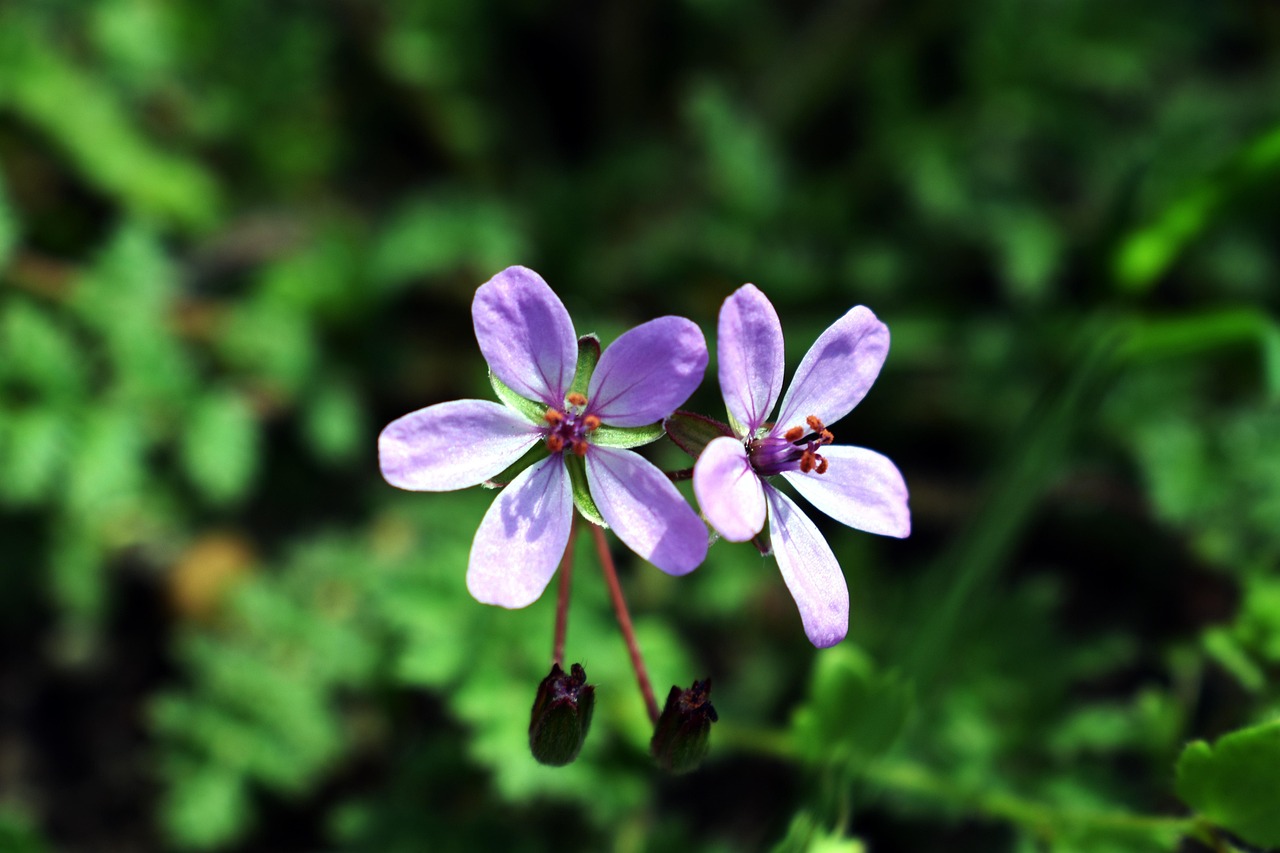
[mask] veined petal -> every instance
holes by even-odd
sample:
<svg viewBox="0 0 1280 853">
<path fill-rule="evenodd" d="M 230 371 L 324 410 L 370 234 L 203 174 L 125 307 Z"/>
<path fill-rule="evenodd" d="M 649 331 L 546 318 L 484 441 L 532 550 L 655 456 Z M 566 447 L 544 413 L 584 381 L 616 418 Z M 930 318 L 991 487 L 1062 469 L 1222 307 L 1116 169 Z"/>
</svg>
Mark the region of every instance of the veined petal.
<svg viewBox="0 0 1280 853">
<path fill-rule="evenodd" d="M 888 328 L 865 306 L 857 306 L 840 318 L 817 339 L 800 364 L 784 397 L 774 431 L 779 434 L 794 426 L 802 426 L 807 434 L 811 432 L 805 420 L 811 414 L 829 426 L 848 413 L 865 395 L 876 379 L 888 353 L 890 338 Z"/>
<path fill-rule="evenodd" d="M 717 345 L 719 382 L 729 414 L 751 434 L 764 423 L 776 402 L 782 386 L 784 367 L 784 349 L 782 328 L 776 312 L 764 294 L 751 283 L 736 290 L 724 303 L 719 315 Z"/>
<path fill-rule="evenodd" d="M 907 487 L 901 474 L 893 462 L 883 455 L 861 447 L 833 445 L 820 448 L 821 455 L 830 463 L 825 473 L 789 471 L 782 475 L 804 497 L 818 509 L 840 522 L 863 531 L 901 538 L 909 535 L 911 526 Z"/>
<path fill-rule="evenodd" d="M 572 382 L 577 362 L 577 339 L 571 319 L 562 302 L 538 274 L 524 267 L 512 266 L 497 274 L 477 290 L 472 305 L 473 324 L 480 349 L 491 370 L 502 382 L 522 396 L 560 408 Z"/>
<path fill-rule="evenodd" d="M 639 555 L 669 574 L 678 575 L 686 574 L 701 564 L 706 555 L 708 539 L 707 529 L 667 476 L 656 467 L 632 451 L 591 445 L 585 457 L 591 494 L 603 518 L 626 545 Z"/>
<path fill-rule="evenodd" d="M 849 605 L 847 585 L 835 556 L 817 528 L 793 501 L 776 489 L 766 484 L 764 489 L 769 508 L 769 525 L 774 554 L 781 574 L 798 607 L 806 635 L 815 647 L 824 648 L 834 645 L 847 636 Z"/>
<path fill-rule="evenodd" d="M 502 491 L 486 513 L 473 542 L 467 573 L 467 589 L 480 602 L 510 608 L 522 608 L 537 600 L 551 579 L 567 545 L 572 521 L 572 501 L 568 474 L 560 455 L 553 455 L 523 471 Z"/>
<path fill-rule="evenodd" d="M 379 461 L 383 476 L 392 486 L 415 491 L 451 491 L 476 485 L 494 476 L 516 461 L 541 438 L 538 428 L 514 411 L 494 402 L 475 400 L 459 400 L 426 407 L 391 422 L 379 435 Z"/>
<path fill-rule="evenodd" d="M 696 324 L 686 318 L 669 316 L 655 319 L 629 330 L 608 346 L 602 355 L 588 386 L 588 410 L 609 426 L 636 427 L 660 421 L 682 404 L 701 382 L 708 360 L 705 339 Z"/>
<path fill-rule="evenodd" d="M 761 531 L 766 521 L 766 507 L 762 483 L 750 466 L 744 446 L 738 438 L 720 437 L 711 441 L 696 462 L 693 475 L 693 488 L 703 514 L 720 535 L 728 541 L 741 542 L 749 540 Z"/>
</svg>

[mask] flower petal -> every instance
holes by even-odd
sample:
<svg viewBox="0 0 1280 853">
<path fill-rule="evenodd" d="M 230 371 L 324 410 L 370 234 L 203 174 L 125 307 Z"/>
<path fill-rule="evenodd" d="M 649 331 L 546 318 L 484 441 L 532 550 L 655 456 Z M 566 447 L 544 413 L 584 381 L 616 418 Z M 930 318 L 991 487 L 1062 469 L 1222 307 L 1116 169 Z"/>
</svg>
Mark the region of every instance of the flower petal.
<svg viewBox="0 0 1280 853">
<path fill-rule="evenodd" d="M 907 487 L 901 474 L 893 462 L 881 454 L 861 447 L 833 445 L 821 448 L 820 453 L 830 464 L 825 474 L 784 471 L 783 476 L 804 497 L 818 509 L 840 522 L 863 531 L 901 538 L 909 535 L 911 526 Z"/>
<path fill-rule="evenodd" d="M 766 521 L 766 507 L 761 480 L 751 468 L 742 442 L 738 438 L 720 437 L 709 442 L 694 466 L 693 487 L 703 514 L 720 535 L 728 541 L 741 542 L 749 540 L 761 531 Z"/>
<path fill-rule="evenodd" d="M 706 555 L 708 538 L 706 527 L 666 475 L 652 464 L 632 451 L 591 445 L 587 452 L 586 465 L 592 497 L 605 521 L 631 550 L 669 574 L 678 575 L 686 574 L 701 564 Z"/>
<path fill-rule="evenodd" d="M 784 367 L 784 352 L 782 328 L 776 312 L 764 294 L 751 283 L 736 290 L 724 303 L 719 315 L 717 345 L 719 381 L 729 414 L 751 434 L 765 421 L 777 401 L 782 386 Z"/>
<path fill-rule="evenodd" d="M 383 476 L 392 486 L 415 491 L 451 491 L 476 485 L 496 475 L 515 462 L 541 438 L 540 430 L 523 417 L 498 403 L 476 400 L 459 400 L 426 407 L 399 418 L 385 427 L 379 437 L 379 461 Z"/>
<path fill-rule="evenodd" d="M 770 512 L 770 532 L 774 553 L 781 574 L 798 607 L 806 634 L 813 645 L 824 649 L 839 642 L 847 635 L 849 609 L 847 585 L 835 556 L 817 528 L 795 503 L 775 488 L 766 484 L 765 493 Z"/>
<path fill-rule="evenodd" d="M 604 351 L 592 377 L 587 392 L 589 411 L 611 426 L 634 427 L 657 422 L 671 414 L 700 385 L 708 360 L 705 340 L 699 328 L 687 318 L 667 316 L 644 323 L 623 334 Z"/>
<path fill-rule="evenodd" d="M 890 340 L 888 328 L 865 306 L 856 306 L 824 331 L 805 356 L 795 374 L 782 403 L 775 430 L 779 434 L 794 426 L 802 426 L 808 434 L 807 416 L 814 415 L 826 425 L 836 422 L 861 401 L 876 379 L 888 353 Z"/>
<path fill-rule="evenodd" d="M 560 408 L 573 379 L 577 360 L 577 339 L 571 319 L 562 302 L 538 274 L 524 267 L 512 266 L 501 272 L 477 289 L 472 306 L 473 325 L 480 349 L 494 374 L 505 384 L 522 396 Z"/>
<path fill-rule="evenodd" d="M 522 608 L 537 600 L 551 579 L 567 545 L 573 513 L 568 474 L 560 455 L 553 455 L 523 471 L 502 491 L 486 513 L 473 542 L 467 573 L 467 589 L 480 602 L 510 608 Z"/>
</svg>

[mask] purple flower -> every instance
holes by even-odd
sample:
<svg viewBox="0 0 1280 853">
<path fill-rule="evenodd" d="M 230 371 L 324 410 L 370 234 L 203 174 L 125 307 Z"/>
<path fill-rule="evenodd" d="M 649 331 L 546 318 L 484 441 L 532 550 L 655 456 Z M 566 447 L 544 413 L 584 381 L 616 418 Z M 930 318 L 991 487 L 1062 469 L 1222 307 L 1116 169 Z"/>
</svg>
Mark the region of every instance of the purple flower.
<svg viewBox="0 0 1280 853">
<path fill-rule="evenodd" d="M 889 348 L 889 330 L 865 306 L 854 307 L 825 331 L 802 359 L 774 422 L 766 422 L 782 387 L 784 350 L 781 326 L 773 306 L 759 289 L 748 283 L 724 301 L 718 324 L 719 378 L 734 435 L 713 438 L 694 464 L 693 486 L 704 516 L 725 539 L 741 543 L 759 535 L 768 519 L 770 541 L 784 580 L 797 604 L 807 636 L 820 649 L 842 641 L 848 626 L 848 590 L 838 563 L 818 529 L 791 499 L 769 482 L 779 475 L 816 507 L 841 523 L 869 532 L 904 538 L 911 532 L 908 493 L 900 472 L 888 458 L 865 448 L 837 445 L 829 428 L 862 400 L 879 373 Z"/>
<path fill-rule="evenodd" d="M 509 267 L 478 288 L 471 308 L 476 336 L 504 404 L 477 400 L 461 400 L 429 406 L 391 422 L 379 436 L 379 456 L 383 477 L 394 486 L 415 491 L 449 491 L 478 485 L 494 477 L 542 442 L 549 456 L 523 470 L 504 488 L 483 518 L 474 540 L 467 573 L 468 590 L 479 601 L 511 608 L 525 607 L 538 599 L 553 575 L 569 537 L 575 499 L 589 503 L 629 548 L 670 574 L 685 574 L 700 565 L 707 550 L 707 529 L 664 473 L 628 448 L 656 438 L 662 430 L 640 430 L 669 415 L 700 384 L 708 359 L 703 333 L 689 320 L 672 316 L 658 318 L 626 332 L 604 351 L 583 390 L 574 389 L 580 346 L 565 306 L 537 273 L 522 267 Z M 570 468 L 579 465 L 589 486 L 589 497 L 572 481 Z"/>
</svg>

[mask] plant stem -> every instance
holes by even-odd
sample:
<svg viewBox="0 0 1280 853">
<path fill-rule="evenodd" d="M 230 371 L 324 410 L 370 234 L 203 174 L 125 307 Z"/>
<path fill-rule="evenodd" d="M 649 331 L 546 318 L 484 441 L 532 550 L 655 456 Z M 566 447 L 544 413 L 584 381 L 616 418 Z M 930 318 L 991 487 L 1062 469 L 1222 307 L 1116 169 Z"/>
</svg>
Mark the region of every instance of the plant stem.
<svg viewBox="0 0 1280 853">
<path fill-rule="evenodd" d="M 652 723 L 656 726 L 660 713 L 635 635 L 631 620 L 603 530 L 599 526 L 591 525 L 594 540 L 622 634 L 627 645 L 633 668 Z"/>
<path fill-rule="evenodd" d="M 570 589 L 573 564 L 574 544 L 578 530 L 578 523 L 576 515 L 571 523 L 571 529 L 560 566 L 555 627 L 553 646 L 553 662 L 563 668 L 565 639 L 566 640 Z"/>
<path fill-rule="evenodd" d="M 688 468 L 664 472 L 669 479 L 673 482 L 677 482 L 685 480 L 691 480 L 693 475 L 693 467 Z"/>
</svg>

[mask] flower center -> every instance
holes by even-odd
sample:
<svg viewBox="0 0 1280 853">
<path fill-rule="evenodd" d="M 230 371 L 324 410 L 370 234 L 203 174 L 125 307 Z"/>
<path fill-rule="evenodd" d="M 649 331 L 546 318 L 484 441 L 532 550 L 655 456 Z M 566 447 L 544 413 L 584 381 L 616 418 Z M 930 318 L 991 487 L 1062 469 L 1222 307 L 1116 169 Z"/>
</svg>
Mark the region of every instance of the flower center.
<svg viewBox="0 0 1280 853">
<path fill-rule="evenodd" d="M 543 416 L 547 423 L 545 443 L 551 453 L 558 453 L 568 448 L 578 456 L 585 456 L 588 447 L 587 436 L 601 425 L 598 416 L 585 413 L 587 399 L 584 395 L 575 392 L 566 395 L 564 409 L 548 408 Z"/>
<path fill-rule="evenodd" d="M 801 441 L 807 432 L 802 426 L 793 427 L 780 436 L 771 433 L 761 438 L 747 441 L 745 445 L 752 468 L 761 476 L 770 476 L 791 470 L 799 470 L 805 473 L 824 474 L 828 468 L 828 460 L 818 453 L 819 448 L 834 441 L 833 435 L 815 415 L 809 415 L 805 420 L 814 435 L 806 441 Z"/>
</svg>

